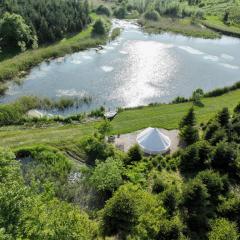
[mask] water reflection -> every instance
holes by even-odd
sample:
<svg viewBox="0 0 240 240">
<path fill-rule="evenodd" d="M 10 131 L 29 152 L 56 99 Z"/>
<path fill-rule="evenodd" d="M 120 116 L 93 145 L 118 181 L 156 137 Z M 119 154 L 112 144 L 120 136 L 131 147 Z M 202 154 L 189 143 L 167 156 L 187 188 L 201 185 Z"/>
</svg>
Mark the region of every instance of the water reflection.
<svg viewBox="0 0 240 240">
<path fill-rule="evenodd" d="M 193 90 L 197 88 L 202 88 L 207 91 L 215 88 L 233 84 L 235 82 L 240 80 L 240 40 L 235 38 L 225 37 L 215 40 L 210 40 L 191 38 L 167 33 L 148 35 L 142 32 L 136 24 L 118 20 L 113 22 L 114 27 L 119 26 L 124 29 L 120 37 L 108 44 L 100 51 L 92 50 L 76 53 L 41 64 L 37 67 L 33 68 L 21 86 L 17 85 L 12 85 L 4 98 L 0 100 L 4 102 L 13 100 L 20 96 L 27 95 L 35 95 L 46 96 L 52 98 L 58 98 L 62 96 L 80 97 L 89 95 L 92 99 L 92 103 L 77 110 L 85 111 L 91 109 L 104 105 L 111 108 L 116 107 L 126 107 L 144 105 L 154 102 L 168 102 L 177 96 L 190 96 Z M 71 108 L 70 112 L 75 110 Z"/>
</svg>

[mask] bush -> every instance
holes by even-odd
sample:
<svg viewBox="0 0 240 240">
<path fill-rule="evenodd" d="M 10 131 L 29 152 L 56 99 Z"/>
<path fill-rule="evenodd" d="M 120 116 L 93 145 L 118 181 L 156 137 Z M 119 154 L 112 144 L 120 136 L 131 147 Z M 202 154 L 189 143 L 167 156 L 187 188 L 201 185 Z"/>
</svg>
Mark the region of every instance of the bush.
<svg viewBox="0 0 240 240">
<path fill-rule="evenodd" d="M 142 158 L 142 152 L 139 146 L 137 144 L 133 146 L 128 150 L 128 157 L 127 164 L 131 164 L 131 163 L 140 161 Z"/>
<path fill-rule="evenodd" d="M 103 20 L 101 19 L 97 19 L 99 20 L 96 20 L 95 24 L 94 22 L 92 33 L 98 35 L 105 35 L 107 31 L 107 29 Z"/>
<path fill-rule="evenodd" d="M 121 185 L 123 181 L 122 177 L 123 169 L 123 161 L 119 159 L 109 158 L 104 162 L 100 162 L 98 161 L 91 177 L 90 176 L 90 181 L 93 186 L 97 189 L 97 191 L 104 193 L 113 192 Z"/>
<path fill-rule="evenodd" d="M 159 13 L 157 11 L 153 10 L 149 11 L 147 11 L 144 15 L 145 19 L 153 21 L 158 21 L 160 17 Z"/>
<path fill-rule="evenodd" d="M 100 15 L 105 15 L 109 17 L 111 14 L 111 12 L 108 7 L 104 6 L 105 5 L 101 5 L 96 9 L 96 13 Z"/>
<path fill-rule="evenodd" d="M 120 19 L 124 19 L 126 17 L 127 13 L 127 11 L 125 7 L 121 7 L 117 8 L 114 12 L 115 17 L 116 17 Z"/>
</svg>

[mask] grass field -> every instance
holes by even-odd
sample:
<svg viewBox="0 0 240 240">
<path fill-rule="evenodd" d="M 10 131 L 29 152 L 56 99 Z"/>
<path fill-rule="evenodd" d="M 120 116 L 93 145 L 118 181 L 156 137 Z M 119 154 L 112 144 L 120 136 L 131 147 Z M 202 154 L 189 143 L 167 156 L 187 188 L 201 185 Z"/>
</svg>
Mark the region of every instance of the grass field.
<svg viewBox="0 0 240 240">
<path fill-rule="evenodd" d="M 0 146 L 5 147 L 16 147 L 24 145 L 29 145 L 41 143 L 59 147 L 59 148 L 66 147 L 78 141 L 78 139 L 85 135 L 93 133 L 99 123 L 100 122 L 89 122 L 89 123 L 78 125 L 55 125 L 45 128 L 24 128 L 20 126 L 13 126 L 0 128 Z M 187 111 L 192 105 L 192 103 L 184 103 L 180 104 L 165 104 L 154 106 L 144 107 L 136 109 L 126 110 L 118 114 L 118 115 L 112 122 L 112 126 L 113 128 L 111 134 L 121 134 L 138 130 L 149 126 L 170 129 L 174 129 L 178 127 L 178 123 Z M 228 107 L 231 111 L 240 101 L 240 90 L 237 90 L 218 97 L 203 99 L 204 107 L 195 107 L 198 123 L 206 122 L 215 115 L 218 111 L 224 107 Z"/>
</svg>

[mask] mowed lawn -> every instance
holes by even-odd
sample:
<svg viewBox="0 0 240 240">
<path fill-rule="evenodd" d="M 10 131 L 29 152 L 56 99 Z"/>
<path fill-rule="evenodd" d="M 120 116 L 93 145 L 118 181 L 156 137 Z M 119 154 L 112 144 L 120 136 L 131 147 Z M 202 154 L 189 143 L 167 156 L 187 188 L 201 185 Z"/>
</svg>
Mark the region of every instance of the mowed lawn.
<svg viewBox="0 0 240 240">
<path fill-rule="evenodd" d="M 14 126 L 0 128 L 0 146 L 5 147 L 16 147 L 24 145 L 29 145 L 42 143 L 43 144 L 49 144 L 53 146 L 61 146 L 71 144 L 71 142 L 75 142 L 83 136 L 91 134 L 94 132 L 99 122 L 92 122 L 78 125 L 56 125 L 45 128 L 24 128 L 21 126 L 12 127 Z M 121 134 L 135 131 L 149 126 L 170 129 L 174 129 L 178 128 L 179 121 L 181 120 L 184 115 L 192 105 L 192 103 L 183 103 L 181 104 L 164 104 L 155 106 L 145 107 L 137 109 L 126 110 L 118 114 L 118 115 L 112 122 L 112 134 Z M 219 97 L 203 99 L 204 107 L 195 107 L 198 124 L 206 122 L 210 119 L 220 110 L 224 107 L 228 107 L 232 111 L 235 106 L 240 102 L 240 90 L 234 91 Z"/>
</svg>

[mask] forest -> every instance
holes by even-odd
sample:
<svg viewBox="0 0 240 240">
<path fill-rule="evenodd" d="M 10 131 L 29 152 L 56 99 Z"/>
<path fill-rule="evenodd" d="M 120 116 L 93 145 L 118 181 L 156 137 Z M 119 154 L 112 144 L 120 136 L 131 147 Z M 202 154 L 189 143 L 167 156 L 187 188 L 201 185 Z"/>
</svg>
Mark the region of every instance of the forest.
<svg viewBox="0 0 240 240">
<path fill-rule="evenodd" d="M 111 123 L 105 121 L 98 125 L 94 134 L 82 138 L 76 145 L 76 150 L 85 164 L 78 164 L 55 148 L 44 145 L 37 145 L 29 147 L 18 147 L 13 150 L 0 149 L 1 176 L 0 189 L 0 213 L 1 239 L 103 239 L 108 236 L 112 239 L 188 239 L 235 240 L 239 239 L 240 223 L 239 219 L 240 209 L 239 184 L 240 174 L 240 154 L 239 150 L 240 136 L 240 103 L 230 113 L 228 108 L 224 108 L 205 124 L 197 127 L 194 107 L 190 108 L 180 122 L 179 126 L 181 139 L 186 143 L 186 147 L 171 155 L 145 156 L 136 144 L 125 154 L 104 140 L 106 134 L 111 130 Z"/>
<path fill-rule="evenodd" d="M 0 15 L 1 19 L 0 26 L 0 35 L 2 48 L 19 47 L 22 49 L 31 47 L 36 48 L 38 44 L 50 43 L 61 39 L 68 34 L 80 32 L 90 23 L 89 8 L 87 1 L 77 0 L 78 1 L 72 0 L 67 1 L 63 0 L 43 0 L 39 1 L 31 0 L 22 1 L 18 0 L 2 0 L 0 6 Z"/>
</svg>

